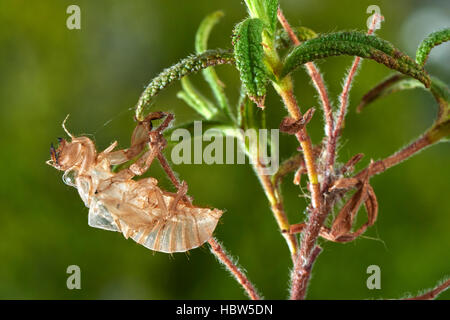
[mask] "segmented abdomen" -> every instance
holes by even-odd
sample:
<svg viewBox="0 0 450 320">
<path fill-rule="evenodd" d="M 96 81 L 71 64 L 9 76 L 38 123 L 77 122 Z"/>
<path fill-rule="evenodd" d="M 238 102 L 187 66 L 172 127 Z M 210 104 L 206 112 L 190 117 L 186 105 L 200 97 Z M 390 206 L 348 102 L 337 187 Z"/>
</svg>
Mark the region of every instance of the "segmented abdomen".
<svg viewBox="0 0 450 320">
<path fill-rule="evenodd" d="M 133 198 L 122 201 L 104 194 L 91 202 L 89 214 L 89 224 L 93 227 L 122 232 L 126 238 L 130 237 L 140 244 L 152 250 L 166 253 L 183 252 L 200 246 L 210 238 L 223 212 L 217 209 L 199 208 L 182 201 L 178 203 L 177 207 L 171 212 L 167 211 L 175 197 L 172 193 L 161 192 L 159 189 L 147 190 L 145 194 L 138 191 Z M 154 193 L 160 192 L 166 208 L 161 208 Z"/>
<path fill-rule="evenodd" d="M 161 219 L 156 222 L 153 226 L 143 229 L 133 237 L 135 241 L 152 250 L 169 253 L 178 252 L 183 252 L 200 246 L 204 243 L 211 237 L 213 232 L 222 213 L 222 212 L 216 209 L 211 210 L 202 208 L 186 208 L 175 214 L 167 220 Z"/>
</svg>

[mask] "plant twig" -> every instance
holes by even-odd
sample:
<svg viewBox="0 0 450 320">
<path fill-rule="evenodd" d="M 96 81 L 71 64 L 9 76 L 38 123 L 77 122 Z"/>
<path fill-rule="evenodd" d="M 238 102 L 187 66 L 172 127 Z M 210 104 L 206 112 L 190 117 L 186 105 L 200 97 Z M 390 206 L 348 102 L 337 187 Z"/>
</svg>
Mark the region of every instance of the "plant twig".
<svg viewBox="0 0 450 320">
<path fill-rule="evenodd" d="M 261 298 L 257 292 L 254 286 L 239 267 L 235 264 L 223 248 L 221 244 L 212 236 L 208 241 L 211 247 L 211 251 L 216 257 L 229 271 L 236 279 L 246 292 L 249 297 L 253 300 L 260 300 Z"/>
<path fill-rule="evenodd" d="M 311 268 L 321 249 L 315 246 L 316 241 L 319 235 L 321 227 L 326 219 L 327 213 L 323 213 L 321 207 L 322 197 L 321 199 L 320 186 L 311 141 L 305 127 L 295 135 L 301 144 L 303 152 L 310 185 L 310 189 L 312 202 L 312 211 L 302 239 L 300 251 L 296 259 L 292 273 L 291 280 L 291 299 L 302 299 L 305 297 L 307 285 L 309 281 Z M 326 125 L 326 135 L 330 138 L 332 133 L 333 125 L 332 110 L 322 77 L 313 63 L 307 63 L 306 67 L 320 95 L 324 109 Z M 296 100 L 292 90 L 292 83 L 284 90 L 280 90 L 279 93 L 290 115 L 296 120 L 301 119 L 302 116 Z M 294 45 L 299 45 L 300 43 L 280 9 L 278 11 L 278 18 L 283 27 L 289 34 Z M 289 77 L 286 78 L 291 81 Z"/>
<path fill-rule="evenodd" d="M 326 125 L 326 135 L 330 138 L 332 133 L 333 127 L 333 117 L 331 103 L 330 103 L 326 87 L 323 80 L 322 76 L 317 67 L 313 62 L 309 62 L 305 64 L 308 73 L 311 78 L 314 85 L 319 94 L 319 96 L 323 106 Z M 287 20 L 284 15 L 281 9 L 278 8 L 277 16 L 282 26 L 288 34 L 295 47 L 301 44 L 301 43 Z"/>
<path fill-rule="evenodd" d="M 418 296 L 405 299 L 406 300 L 430 300 L 434 299 L 449 288 L 450 288 L 450 279 L 448 279 L 441 284 L 437 286 L 433 289 L 423 294 Z"/>
<path fill-rule="evenodd" d="M 440 284 L 436 286 L 436 287 L 425 293 L 418 296 L 404 299 L 405 300 L 432 300 L 436 298 L 443 292 L 450 288 L 450 279 L 447 279 Z"/>
<path fill-rule="evenodd" d="M 399 151 L 388 157 L 382 160 L 379 160 L 374 163 L 368 168 L 364 169 L 355 176 L 355 178 L 360 178 L 364 175 L 367 170 L 369 170 L 369 177 L 380 173 L 394 166 L 410 157 L 428 146 L 432 144 L 427 135 L 425 134 L 418 139 L 413 142 Z"/>
<path fill-rule="evenodd" d="M 299 132 L 295 134 L 302 148 L 303 153 L 308 176 L 311 186 L 311 195 L 313 208 L 319 209 L 321 201 L 320 194 L 320 189 L 317 170 L 315 162 L 315 158 L 311 140 L 307 132 L 306 127 L 303 127 Z M 278 93 L 281 97 L 290 115 L 295 120 L 299 120 L 303 118 L 292 89 L 292 81 L 290 77 L 286 77 L 289 82 L 285 87 L 281 87 Z"/>
<path fill-rule="evenodd" d="M 278 190 L 275 186 L 269 175 L 264 174 L 263 170 L 264 166 L 257 160 L 253 162 L 255 170 L 262 185 L 268 199 L 270 203 L 272 211 L 280 229 L 282 235 L 285 239 L 289 247 L 291 254 L 293 263 L 295 263 L 295 259 L 298 251 L 298 245 L 297 238 L 293 235 L 289 233 L 290 225 L 288 221 L 287 216 L 284 209 L 283 201 L 281 195 Z"/>
<path fill-rule="evenodd" d="M 360 113 L 363 109 L 366 106 L 380 96 L 385 89 L 400 81 L 401 80 L 406 78 L 405 74 L 397 73 L 395 74 L 390 76 L 377 85 L 364 95 L 356 109 L 357 113 Z"/>
<path fill-rule="evenodd" d="M 331 172 L 334 168 L 334 164 L 336 156 L 336 152 L 337 142 L 341 133 L 342 128 L 344 121 L 345 116 L 347 112 L 348 102 L 349 93 L 355 76 L 360 64 L 361 58 L 360 56 L 355 57 L 344 84 L 342 92 L 340 96 L 340 104 L 339 111 L 337 116 L 336 123 L 331 136 L 327 144 L 327 151 L 326 168 L 327 172 Z M 367 33 L 369 35 L 373 34 L 376 27 L 384 18 L 378 14 L 374 14 L 371 23 L 370 27 Z M 326 181 L 323 187 L 324 190 L 326 190 L 328 186 L 328 179 L 325 179 Z"/>
<path fill-rule="evenodd" d="M 262 186 L 266 196 L 269 201 L 272 213 L 278 225 L 281 234 L 285 239 L 291 254 L 292 261 L 294 262 L 298 249 L 298 242 L 296 236 L 288 233 L 290 226 L 287 216 L 284 210 L 283 200 L 278 188 L 275 183 L 276 183 L 271 176 L 267 174 L 265 165 L 260 160 L 259 155 L 259 151 L 252 148 L 248 151 L 245 142 L 245 137 L 241 136 L 239 140 L 241 143 L 242 150 L 247 150 L 247 156 L 253 161 L 250 161 L 257 176 Z M 246 104 L 248 103 L 253 104 L 246 98 L 241 96 L 242 100 L 239 104 L 239 118 L 238 120 L 242 130 L 245 130 L 249 124 L 244 120 L 248 118 Z"/>
<path fill-rule="evenodd" d="M 304 261 L 301 265 L 296 265 L 291 275 L 291 282 L 292 286 L 290 300 L 300 300 L 305 298 L 308 283 L 311 276 L 311 271 L 314 263 L 318 256 L 321 252 L 323 248 L 316 246 L 312 252 L 308 260 Z M 297 264 L 301 262 L 298 258 Z"/>
<path fill-rule="evenodd" d="M 311 214 L 301 241 L 300 251 L 295 260 L 291 278 L 291 296 L 293 299 L 304 298 L 310 275 L 309 269 L 312 268 L 312 265 L 318 254 L 314 253 L 315 244 L 320 232 L 322 226 L 327 216 L 328 212 L 322 212 L 322 197 L 320 191 L 320 186 L 315 161 L 315 157 L 310 138 L 304 126 L 296 135 L 297 138 L 301 145 L 305 161 L 306 168 L 310 184 L 311 200 L 312 207 Z M 291 116 L 296 120 L 301 119 L 301 114 L 292 90 L 280 90 L 279 93 L 283 100 Z"/>
<path fill-rule="evenodd" d="M 272 182 L 274 186 L 278 193 L 280 193 L 280 186 L 283 178 L 289 173 L 293 171 L 302 173 L 304 169 L 306 172 L 303 156 L 301 153 L 296 153 L 295 155 L 281 163 L 276 173 L 272 177 Z M 297 176 L 297 172 L 294 181 L 299 178 Z M 293 182 L 297 185 L 298 183 Z"/>
</svg>

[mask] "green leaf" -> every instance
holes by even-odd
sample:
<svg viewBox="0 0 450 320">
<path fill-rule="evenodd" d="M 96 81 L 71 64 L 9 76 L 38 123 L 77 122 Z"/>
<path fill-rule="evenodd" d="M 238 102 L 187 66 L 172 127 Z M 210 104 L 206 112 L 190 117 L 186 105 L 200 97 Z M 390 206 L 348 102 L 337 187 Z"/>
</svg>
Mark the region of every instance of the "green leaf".
<svg viewBox="0 0 450 320">
<path fill-rule="evenodd" d="M 404 75 L 400 74 L 395 74 L 388 77 L 364 95 L 360 103 L 357 108 L 358 113 L 362 111 L 362 109 L 377 99 L 399 91 L 418 88 L 427 89 L 421 82 L 415 79 L 408 78 Z M 435 77 L 431 77 L 431 85 L 429 89 L 438 103 L 439 107 L 438 118 L 437 116 L 438 121 L 443 118 L 444 115 L 448 113 L 448 104 L 450 100 L 450 95 L 448 87 L 441 81 Z"/>
<path fill-rule="evenodd" d="M 416 53 L 416 63 L 422 66 L 425 64 L 430 52 L 434 47 L 450 40 L 450 28 L 445 28 L 447 29 L 440 30 L 432 33 L 423 40 L 419 46 Z"/>
<path fill-rule="evenodd" d="M 410 76 L 420 81 L 428 88 L 431 82 L 429 77 L 422 67 L 417 64 L 409 57 L 405 54 L 401 52 L 388 42 L 373 35 L 368 35 L 361 32 L 339 32 L 321 36 L 307 41 L 293 49 L 286 58 L 282 73 L 282 77 L 287 75 L 298 67 L 308 62 L 332 56 L 346 55 L 357 56 L 374 60 L 379 63 L 383 64 L 389 68 Z"/>
<path fill-rule="evenodd" d="M 141 95 L 136 106 L 136 117 L 139 121 L 144 119 L 144 110 L 151 102 L 153 97 L 157 95 L 162 90 L 171 84 L 174 80 L 179 80 L 185 76 L 199 71 L 211 66 L 234 63 L 234 57 L 231 51 L 219 49 L 217 50 L 209 50 L 201 54 L 187 57 L 171 67 L 168 68 L 163 71 L 156 77 L 149 84 Z"/>
<path fill-rule="evenodd" d="M 446 84 L 434 77 L 431 77 L 431 85 L 429 89 L 425 88 L 424 84 L 415 79 L 408 78 L 404 75 L 400 74 L 394 74 L 383 81 L 367 93 L 363 98 L 358 108 L 358 112 L 365 106 L 377 99 L 398 91 L 419 88 L 425 89 L 431 92 L 438 104 L 438 114 L 435 122 L 431 128 L 424 134 L 430 142 L 430 144 L 440 141 L 442 139 L 450 136 L 450 109 L 449 105 L 450 101 L 450 91 Z"/>
<path fill-rule="evenodd" d="M 264 24 L 264 28 L 268 31 L 270 35 L 274 35 L 277 25 L 277 20 L 278 0 L 244 0 L 248 8 L 249 12 L 251 18 L 256 18 L 261 20 Z"/>
<path fill-rule="evenodd" d="M 262 147 L 259 134 L 259 129 L 265 129 L 266 127 L 265 111 L 255 105 L 250 99 L 247 95 L 243 94 L 240 102 L 239 117 L 240 128 L 245 132 L 248 132 L 253 129 L 256 134 L 256 141 L 251 141 L 249 139 L 245 139 L 245 133 L 244 135 L 239 131 L 235 130 L 231 133 L 227 133 L 230 135 L 234 133 L 244 151 L 249 158 L 256 159 L 259 153 L 260 147 Z M 270 149 L 269 141 L 266 141 L 266 150 Z M 250 144 L 252 142 L 255 144 Z"/>
<path fill-rule="evenodd" d="M 212 129 L 217 130 L 224 133 L 229 132 L 233 132 L 231 131 L 235 128 L 232 126 L 219 121 L 211 120 L 203 120 L 201 122 L 202 128 L 202 132 Z M 173 132 L 179 129 L 187 129 L 190 133 L 191 137 L 195 137 L 194 136 L 195 123 L 198 121 L 190 121 L 174 126 L 167 128 L 163 133 L 167 140 L 169 145 L 171 144 L 171 140 L 169 138 Z"/>
<path fill-rule="evenodd" d="M 241 117 L 242 121 L 242 127 L 244 130 L 251 129 L 261 129 L 266 128 L 265 112 L 261 108 L 257 108 L 255 104 L 247 97 L 246 97 L 243 102 L 241 111 L 242 113 Z"/>
<path fill-rule="evenodd" d="M 200 25 L 196 34 L 195 47 L 197 54 L 201 54 L 207 50 L 207 44 L 212 28 L 217 24 L 220 19 L 224 15 L 222 11 L 216 11 L 209 15 L 204 18 Z M 220 108 L 226 110 L 230 115 L 229 107 L 229 103 L 224 90 L 224 85 L 223 85 L 213 67 L 210 67 L 202 70 L 203 75 L 205 79 L 208 83 Z"/>
<path fill-rule="evenodd" d="M 263 1 L 265 0 L 244 0 L 249 12 L 250 17 L 255 18 L 263 18 L 265 15 L 265 11 Z"/>
<path fill-rule="evenodd" d="M 177 97 L 183 100 L 192 108 L 199 113 L 203 117 L 208 120 L 212 119 L 217 113 L 217 110 L 213 103 L 211 102 L 198 91 L 191 82 L 187 76 L 181 79 L 183 91 L 178 92 Z"/>
<path fill-rule="evenodd" d="M 284 30 L 280 29 L 276 32 L 274 41 L 276 49 L 284 49 L 291 48 L 293 45 L 288 33 Z M 311 29 L 306 27 L 301 26 L 294 29 L 293 30 L 300 42 L 303 42 L 317 37 L 317 33 L 315 32 Z"/>
<path fill-rule="evenodd" d="M 264 3 L 265 10 L 267 18 L 267 21 L 269 25 L 269 29 L 271 34 L 274 34 L 276 30 L 278 20 L 277 18 L 277 14 L 279 3 L 278 5 L 278 0 L 265 0 Z"/>
<path fill-rule="evenodd" d="M 200 54 L 207 50 L 207 43 L 212 29 L 219 21 L 225 14 L 221 11 L 215 11 L 204 18 L 199 27 L 196 34 L 195 41 L 195 49 L 197 54 Z"/>
<path fill-rule="evenodd" d="M 259 19 L 247 19 L 236 26 L 233 34 L 234 54 L 237 68 L 240 73 L 240 78 L 246 90 L 249 97 L 258 104 L 258 106 L 263 107 L 266 92 L 267 74 L 266 68 L 264 62 L 264 51 L 262 45 L 262 34 L 263 22 Z"/>
</svg>

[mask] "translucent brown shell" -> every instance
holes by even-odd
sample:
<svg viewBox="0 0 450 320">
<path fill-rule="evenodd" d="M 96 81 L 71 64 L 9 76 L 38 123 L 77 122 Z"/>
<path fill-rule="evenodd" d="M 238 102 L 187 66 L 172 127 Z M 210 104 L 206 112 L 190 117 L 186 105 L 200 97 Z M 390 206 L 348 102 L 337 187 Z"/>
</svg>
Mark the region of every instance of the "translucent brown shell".
<svg viewBox="0 0 450 320">
<path fill-rule="evenodd" d="M 158 203 L 157 194 L 161 190 L 146 190 L 148 193 L 139 193 L 145 190 L 144 185 L 147 179 L 137 182 L 131 181 L 127 184 L 138 184 L 142 187 L 130 186 L 122 189 L 130 190 L 134 189 L 134 197 L 125 202 L 118 198 L 106 196 L 99 198 L 94 198 L 90 205 L 89 218 L 89 225 L 93 227 L 122 232 L 126 238 L 131 238 L 138 243 L 152 250 L 166 253 L 183 252 L 200 246 L 210 238 L 222 214 L 221 210 L 195 207 L 180 200 L 174 212 L 168 213 L 165 208 L 160 208 Z M 165 192 L 160 192 L 167 209 L 175 199 L 175 195 Z M 123 187 L 122 183 L 113 188 Z"/>
<path fill-rule="evenodd" d="M 113 151 L 117 145 L 117 141 L 102 152 L 98 153 L 92 140 L 86 137 L 74 137 L 63 127 L 70 137 L 71 141 L 60 139 L 58 148 L 51 147 L 51 158 L 47 163 L 59 170 L 65 171 L 63 178 L 65 183 L 78 189 L 81 198 L 89 209 L 89 225 L 93 227 L 120 232 L 127 238 L 131 238 L 140 244 L 152 250 L 168 253 L 183 252 L 198 247 L 211 238 L 213 232 L 223 212 L 221 210 L 197 207 L 191 204 L 191 200 L 186 194 L 188 184 L 179 182 L 162 153 L 166 143 L 161 133 L 173 119 L 173 115 L 162 112 L 155 112 L 148 115 L 146 119 L 138 123 L 132 135 L 131 146 L 127 149 Z M 159 189 L 155 178 L 146 178 L 135 181 L 133 177 L 143 175 L 156 157 L 178 190 L 175 194 Z M 111 171 L 111 165 L 124 164 L 135 157 L 139 157 L 135 162 L 116 173 Z M 151 120 L 165 119 L 158 128 L 152 130 Z M 148 151 L 144 150 L 148 145 Z"/>
</svg>

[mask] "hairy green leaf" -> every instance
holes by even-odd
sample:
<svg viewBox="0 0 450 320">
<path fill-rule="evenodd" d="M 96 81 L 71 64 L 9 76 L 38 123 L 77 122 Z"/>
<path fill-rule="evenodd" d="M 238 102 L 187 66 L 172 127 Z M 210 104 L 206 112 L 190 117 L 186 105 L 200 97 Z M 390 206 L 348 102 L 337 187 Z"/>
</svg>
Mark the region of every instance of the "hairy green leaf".
<svg viewBox="0 0 450 320">
<path fill-rule="evenodd" d="M 177 95 L 180 99 L 184 100 L 187 104 L 201 115 L 208 120 L 212 119 L 217 113 L 217 110 L 213 103 L 211 102 L 198 91 L 191 82 L 187 76 L 181 79 L 183 91 L 180 91 Z"/>
<path fill-rule="evenodd" d="M 201 54 L 207 50 L 207 43 L 212 29 L 218 22 L 223 15 L 223 11 L 216 11 L 209 15 L 204 18 L 200 25 L 196 34 L 195 45 L 196 53 Z M 229 114 L 229 104 L 224 90 L 224 86 L 213 67 L 210 67 L 203 70 L 202 71 L 204 77 L 210 86 L 216 100 L 220 108 L 226 110 Z"/>
<path fill-rule="evenodd" d="M 195 137 L 195 123 L 198 121 L 190 121 L 174 126 L 170 127 L 162 132 L 167 139 L 169 145 L 178 143 L 177 141 L 173 141 L 169 138 L 174 131 L 181 129 L 185 129 L 189 131 L 191 137 Z M 231 130 L 235 128 L 222 122 L 213 120 L 201 120 L 202 131 L 205 132 L 209 130 L 216 130 L 224 133 L 227 132 L 231 132 Z"/>
<path fill-rule="evenodd" d="M 325 35 L 309 40 L 294 48 L 286 58 L 284 67 L 281 76 L 285 76 L 300 66 L 308 62 L 332 56 L 346 55 L 359 56 L 363 58 L 371 59 L 377 62 L 385 65 L 389 68 L 410 76 L 422 82 L 426 87 L 430 87 L 430 79 L 428 75 L 421 66 L 417 65 L 410 57 L 396 49 L 392 44 L 373 35 L 368 35 L 361 32 L 339 32 Z"/>
<path fill-rule="evenodd" d="M 429 90 L 431 92 L 438 104 L 438 114 L 435 122 L 433 125 L 425 134 L 430 143 L 434 143 L 450 135 L 450 109 L 449 105 L 450 101 L 450 91 L 446 84 L 434 77 L 431 77 L 431 84 Z M 366 106 L 377 99 L 398 91 L 418 88 L 427 89 L 424 84 L 415 79 L 408 78 L 404 75 L 400 74 L 394 74 L 383 81 L 368 92 L 362 99 L 358 107 L 358 113 Z"/>
<path fill-rule="evenodd" d="M 240 73 L 240 77 L 249 97 L 258 104 L 258 106 L 263 107 L 266 90 L 267 74 L 264 62 L 264 53 L 262 45 L 262 34 L 263 22 L 259 19 L 247 19 L 236 26 L 233 34 L 234 52 L 237 67 Z"/>
<path fill-rule="evenodd" d="M 276 32 L 275 37 L 275 45 L 276 49 L 286 49 L 292 47 L 292 42 L 288 34 L 285 30 L 281 29 Z M 303 42 L 317 37 L 317 35 L 313 30 L 306 27 L 301 26 L 294 29 L 293 30 L 299 41 Z"/>
<path fill-rule="evenodd" d="M 248 96 L 244 93 L 243 93 L 240 100 L 239 107 L 239 123 L 240 129 L 246 131 L 250 129 L 255 129 L 258 134 L 258 129 L 265 129 L 266 125 L 265 112 L 261 108 L 257 108 L 254 102 L 252 102 Z M 257 143 L 252 145 L 250 143 L 251 141 L 247 139 L 235 130 L 236 137 L 237 137 L 240 143 L 241 147 L 249 158 L 253 158 L 257 156 L 261 141 L 259 135 L 256 136 Z M 245 92 L 245 88 L 241 88 L 241 92 Z M 271 147 L 266 140 L 267 147 Z"/>
<path fill-rule="evenodd" d="M 261 129 L 266 127 L 265 116 L 265 112 L 256 106 L 250 99 L 246 98 L 243 102 L 243 106 L 242 123 L 244 130 L 252 128 L 255 129 Z"/>
<path fill-rule="evenodd" d="M 423 83 L 415 79 L 408 78 L 402 74 L 395 74 L 388 77 L 364 95 L 360 103 L 357 108 L 358 113 L 362 111 L 362 109 L 377 99 L 399 91 L 419 88 L 426 89 Z M 441 81 L 435 77 L 431 77 L 431 85 L 429 89 L 435 98 L 439 105 L 438 121 L 446 114 L 448 107 L 448 103 L 450 100 L 450 93 L 448 87 Z"/>
<path fill-rule="evenodd" d="M 422 66 L 425 64 L 431 50 L 434 47 L 450 40 L 450 28 L 445 28 L 447 29 L 440 30 L 432 33 L 423 40 L 419 46 L 416 52 L 416 63 Z"/>
<path fill-rule="evenodd" d="M 279 3 L 278 5 L 278 0 L 264 0 L 265 11 L 267 16 L 267 21 L 269 25 L 269 29 L 271 34 L 274 34 L 276 30 L 278 20 L 277 18 L 277 14 Z"/>
<path fill-rule="evenodd" d="M 251 18 L 257 18 L 261 20 L 264 25 L 264 29 L 268 31 L 270 35 L 274 35 L 276 28 L 277 24 L 277 20 L 278 0 L 244 0 L 248 8 L 249 12 Z"/>
<path fill-rule="evenodd" d="M 225 14 L 221 11 L 215 11 L 204 18 L 199 27 L 196 34 L 195 41 L 195 49 L 197 54 L 202 53 L 207 50 L 207 43 L 212 29 L 219 21 Z"/>
<path fill-rule="evenodd" d="M 178 80 L 185 76 L 199 71 L 211 66 L 223 64 L 230 64 L 234 63 L 234 57 L 232 51 L 219 49 L 217 50 L 209 50 L 201 54 L 187 57 L 176 64 L 166 69 L 153 79 L 141 95 L 136 106 L 136 118 L 141 121 L 144 117 L 144 108 L 150 104 L 153 97 L 157 95 L 162 90 L 172 83 L 173 81 Z"/>
</svg>

